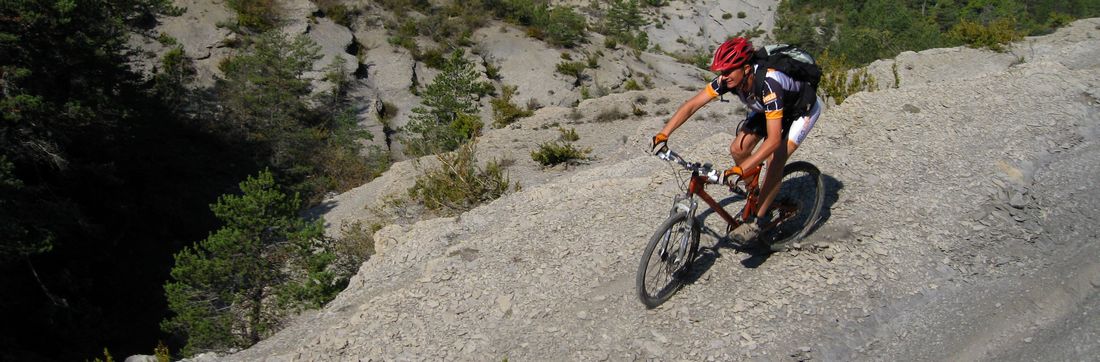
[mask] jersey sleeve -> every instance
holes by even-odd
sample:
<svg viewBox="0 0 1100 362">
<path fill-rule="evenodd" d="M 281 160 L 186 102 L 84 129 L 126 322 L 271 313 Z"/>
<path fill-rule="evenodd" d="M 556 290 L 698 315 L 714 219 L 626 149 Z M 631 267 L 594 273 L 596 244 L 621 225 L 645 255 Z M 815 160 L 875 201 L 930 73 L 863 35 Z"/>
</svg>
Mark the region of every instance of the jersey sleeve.
<svg viewBox="0 0 1100 362">
<path fill-rule="evenodd" d="M 767 120 L 777 119 L 781 120 L 783 117 L 784 106 L 783 102 L 784 94 L 784 90 L 776 80 L 766 77 L 761 96 L 761 102 L 763 105 L 765 116 Z"/>
<path fill-rule="evenodd" d="M 731 89 L 726 88 L 725 82 L 721 82 L 720 77 L 715 77 L 708 85 L 706 89 L 707 93 L 713 98 L 717 97 L 724 94 L 728 93 Z"/>
</svg>

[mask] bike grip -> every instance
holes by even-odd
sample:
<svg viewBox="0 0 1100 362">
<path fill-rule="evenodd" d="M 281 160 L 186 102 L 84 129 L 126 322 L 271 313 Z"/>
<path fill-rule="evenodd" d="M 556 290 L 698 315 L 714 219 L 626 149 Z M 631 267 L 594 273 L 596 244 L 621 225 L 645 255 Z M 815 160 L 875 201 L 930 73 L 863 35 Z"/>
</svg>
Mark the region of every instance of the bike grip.
<svg viewBox="0 0 1100 362">
<path fill-rule="evenodd" d="M 720 180 L 720 175 L 718 170 L 711 170 L 707 175 L 707 179 L 708 183 L 718 183 Z"/>
</svg>

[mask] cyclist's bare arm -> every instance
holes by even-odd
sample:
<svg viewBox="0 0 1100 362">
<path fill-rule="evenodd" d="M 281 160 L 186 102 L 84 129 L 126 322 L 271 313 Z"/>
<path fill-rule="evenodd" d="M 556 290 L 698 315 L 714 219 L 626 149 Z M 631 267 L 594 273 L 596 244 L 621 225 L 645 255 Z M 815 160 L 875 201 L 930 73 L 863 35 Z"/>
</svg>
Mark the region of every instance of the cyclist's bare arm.
<svg viewBox="0 0 1100 362">
<path fill-rule="evenodd" d="M 664 135 L 669 135 L 686 121 L 690 117 L 702 107 L 717 97 L 711 93 L 708 88 L 704 88 L 694 96 L 683 103 L 661 131 Z"/>
</svg>

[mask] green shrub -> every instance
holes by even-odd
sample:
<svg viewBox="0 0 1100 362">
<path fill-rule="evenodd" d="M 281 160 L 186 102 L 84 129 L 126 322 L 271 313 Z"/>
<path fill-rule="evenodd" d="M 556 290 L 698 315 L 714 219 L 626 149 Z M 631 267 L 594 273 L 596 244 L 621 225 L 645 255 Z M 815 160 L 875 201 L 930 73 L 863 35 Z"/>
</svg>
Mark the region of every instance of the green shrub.
<svg viewBox="0 0 1100 362">
<path fill-rule="evenodd" d="M 446 64 L 447 60 L 443 49 L 439 47 L 420 52 L 419 56 L 414 56 L 415 60 L 423 62 L 427 66 L 434 69 L 442 69 Z"/>
<path fill-rule="evenodd" d="M 628 79 L 624 86 L 624 89 L 628 91 L 637 90 L 642 90 L 642 87 L 638 84 L 636 80 L 632 78 L 631 78 L 629 79 Z"/>
<path fill-rule="evenodd" d="M 351 222 L 345 221 L 340 224 L 338 237 L 333 240 L 333 250 L 337 256 L 333 267 L 343 275 L 353 275 L 357 273 L 362 263 L 368 260 L 375 252 L 375 241 L 372 235 L 382 228 L 382 224 L 363 225 L 362 221 Z"/>
<path fill-rule="evenodd" d="M 585 52 L 587 63 L 587 68 L 596 69 L 600 67 L 598 61 L 601 56 L 602 52 L 594 52 L 596 53 Z"/>
<path fill-rule="evenodd" d="M 742 19 L 746 18 L 747 15 L 746 14 L 744 11 L 739 11 L 737 14 L 737 18 Z"/>
<path fill-rule="evenodd" d="M 167 34 L 168 33 L 160 32 L 156 40 L 161 44 L 165 46 L 173 46 L 178 43 L 177 39 Z"/>
<path fill-rule="evenodd" d="M 96 358 L 92 361 L 97 362 L 115 362 L 107 347 L 106 349 L 106 346 L 103 350 L 104 359 Z"/>
<path fill-rule="evenodd" d="M 398 107 L 392 103 L 386 101 L 382 101 L 382 106 L 379 110 L 379 119 L 381 123 L 386 124 L 396 116 L 398 112 Z"/>
<path fill-rule="evenodd" d="M 163 54 L 160 62 L 160 66 L 153 78 L 153 85 L 159 96 L 170 106 L 177 109 L 184 104 L 188 93 L 187 85 L 193 81 L 197 72 L 192 62 L 186 55 L 182 45 L 177 45 Z"/>
<path fill-rule="evenodd" d="M 346 5 L 338 2 L 340 0 L 315 0 L 314 2 L 316 3 L 324 16 L 336 23 L 350 28 L 356 16 L 360 15 L 360 10 L 356 8 L 350 8 Z"/>
<path fill-rule="evenodd" d="M 154 356 L 158 362 L 171 362 L 171 353 L 168 347 L 165 345 L 163 341 L 158 341 L 158 343 L 154 350 Z"/>
<path fill-rule="evenodd" d="M 238 25 L 252 30 L 258 32 L 263 32 L 274 28 L 279 21 L 279 17 L 275 9 L 277 8 L 274 0 L 228 0 L 228 6 L 237 13 L 237 19 Z"/>
<path fill-rule="evenodd" d="M 630 115 L 623 112 L 616 107 L 609 110 L 604 111 L 599 114 L 595 117 L 595 121 L 601 123 L 605 122 L 609 122 L 626 118 Z"/>
<path fill-rule="evenodd" d="M 891 58 L 904 51 L 919 51 L 931 48 L 965 45 L 1002 51 L 1005 44 L 1017 40 L 1024 35 L 1039 35 L 1049 32 L 1073 19 L 1100 16 L 1100 6 L 1092 5 L 1096 1 L 1028 1 L 1016 0 L 915 2 L 893 1 L 861 1 L 851 2 L 782 0 L 776 12 L 776 22 L 772 33 L 777 42 L 799 45 L 813 54 L 819 54 L 828 50 L 838 57 L 844 56 L 855 66 L 861 66 L 878 59 Z"/>
<path fill-rule="evenodd" d="M 551 44 L 569 48 L 585 41 L 588 26 L 584 16 L 578 13 L 571 6 L 561 6 L 551 7 L 548 2 L 542 1 L 520 0 L 495 0 L 485 2 L 490 10 L 498 17 L 508 22 L 522 26 L 528 36 L 546 41 Z"/>
<path fill-rule="evenodd" d="M 540 144 L 539 149 L 531 153 L 532 159 L 545 167 L 553 166 L 558 164 L 580 160 L 585 160 L 591 149 L 579 149 L 574 147 L 572 143 L 564 142 L 555 142 L 553 141 Z"/>
<path fill-rule="evenodd" d="M 426 0 L 377 0 L 377 2 L 387 9 L 393 11 L 398 17 L 402 17 L 405 15 L 405 11 L 412 10 L 423 12 L 427 12 L 431 7 L 431 2 Z"/>
<path fill-rule="evenodd" d="M 446 214 L 457 214 L 471 209 L 485 202 L 498 198 L 510 189 L 510 181 L 504 174 L 502 166 L 497 162 L 489 162 L 484 168 L 477 166 L 475 155 L 476 145 L 471 142 L 463 145 L 454 152 L 437 154 L 440 168 L 430 170 L 418 177 L 414 186 L 408 190 L 410 197 L 417 200 L 429 209 Z"/>
<path fill-rule="evenodd" d="M 687 52 L 668 54 L 681 63 L 692 65 L 700 69 L 708 70 L 709 64 L 712 57 L 712 52 L 701 48 L 699 48 L 692 52 Z"/>
<path fill-rule="evenodd" d="M 571 128 L 567 130 L 562 127 L 558 128 L 560 134 L 559 139 L 560 141 L 569 142 L 573 142 L 579 140 L 580 138 L 575 129 L 576 128 Z"/>
<path fill-rule="evenodd" d="M 725 20 L 731 19 L 732 18 L 732 14 L 728 13 L 723 13 L 722 15 L 722 19 Z"/>
<path fill-rule="evenodd" d="M 1003 45 L 1023 38 L 1023 33 L 1017 30 L 1015 20 L 1008 18 L 1002 18 L 985 25 L 975 22 L 964 20 L 952 27 L 948 34 L 949 37 L 975 48 L 988 48 L 1002 53 L 1005 49 Z"/>
<path fill-rule="evenodd" d="M 556 71 L 561 74 L 574 78 L 574 86 L 579 86 L 584 76 L 583 72 L 586 68 L 586 63 L 577 61 L 575 62 L 564 61 L 556 64 Z"/>
<path fill-rule="evenodd" d="M 827 51 L 817 58 L 820 65 L 821 64 L 823 75 L 819 87 L 827 96 L 833 98 L 837 104 L 841 104 L 847 97 L 858 92 L 865 91 L 873 91 L 877 89 L 877 83 L 874 78 L 868 72 L 867 68 L 861 68 L 851 75 L 849 73 L 850 65 L 844 57 L 837 58 L 833 57 Z"/>
<path fill-rule="evenodd" d="M 894 81 L 893 88 L 899 88 L 900 86 L 900 76 L 898 70 L 898 62 L 894 61 L 891 66 L 891 70 L 893 77 Z"/>
<path fill-rule="evenodd" d="M 414 57 L 414 58 L 418 58 L 420 53 L 419 47 L 416 41 L 413 37 L 409 36 L 399 35 L 395 35 L 387 38 L 387 42 L 392 45 L 399 47 L 404 48 L 410 52 Z"/>
<path fill-rule="evenodd" d="M 501 97 L 495 98 L 490 101 L 493 113 L 493 128 L 502 128 L 512 123 L 521 118 L 533 115 L 534 111 L 529 109 L 525 110 L 511 102 L 516 90 L 516 86 L 504 85 L 502 88 L 502 93 Z"/>
<path fill-rule="evenodd" d="M 587 23 L 583 15 L 576 13 L 571 6 L 559 6 L 551 9 L 547 20 L 541 24 L 536 25 L 537 27 L 544 28 L 545 37 L 548 42 L 554 45 L 570 48 L 580 43 L 584 42 L 585 35 L 587 28 Z"/>
<path fill-rule="evenodd" d="M 490 62 L 486 61 L 482 64 L 485 68 L 485 74 L 488 79 L 495 80 L 501 80 L 500 67 Z"/>
<path fill-rule="evenodd" d="M 1052 29 L 1060 28 L 1067 25 L 1075 20 L 1073 16 L 1068 14 L 1055 11 L 1049 15 L 1048 21 L 1046 26 Z"/>
<path fill-rule="evenodd" d="M 526 105 L 527 110 L 534 111 L 542 108 L 543 106 L 542 105 L 537 99 L 533 98 L 529 98 Z"/>
<path fill-rule="evenodd" d="M 577 121 L 583 118 L 585 116 L 575 107 L 571 108 L 570 112 L 567 117 L 568 118 L 573 121 Z"/>
</svg>

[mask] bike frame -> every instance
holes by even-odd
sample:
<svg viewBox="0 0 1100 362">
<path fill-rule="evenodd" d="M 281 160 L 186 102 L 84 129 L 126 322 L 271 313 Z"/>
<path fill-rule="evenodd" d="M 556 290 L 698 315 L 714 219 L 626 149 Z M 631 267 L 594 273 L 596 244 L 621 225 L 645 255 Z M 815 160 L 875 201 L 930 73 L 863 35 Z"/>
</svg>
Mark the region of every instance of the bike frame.
<svg viewBox="0 0 1100 362">
<path fill-rule="evenodd" d="M 684 211 L 690 211 L 694 217 L 695 205 L 694 196 L 698 196 L 707 204 L 709 208 L 717 213 L 727 222 L 731 229 L 738 227 L 751 217 L 757 210 L 760 201 L 759 184 L 761 172 L 757 172 L 747 179 L 737 180 L 745 183 L 745 191 L 741 192 L 737 190 L 732 190 L 745 197 L 746 202 L 739 214 L 739 218 L 735 217 L 729 213 L 712 197 L 705 190 L 705 186 L 710 183 L 714 183 L 714 171 L 709 164 L 701 165 L 697 163 L 691 164 L 669 150 L 662 158 L 668 160 L 674 160 L 682 166 L 691 170 L 691 175 L 683 198 L 692 200 L 689 208 Z M 789 204 L 776 200 L 769 211 L 775 210 L 779 212 L 779 216 L 766 224 L 760 226 L 763 230 L 769 230 L 784 222 L 791 216 L 797 213 L 798 206 Z"/>
<path fill-rule="evenodd" d="M 689 182 L 687 193 L 688 197 L 695 196 L 699 196 L 708 206 L 712 210 L 719 214 L 734 229 L 750 217 L 751 213 L 755 211 L 759 195 L 757 191 L 757 186 L 759 174 L 755 175 L 750 180 L 745 180 L 746 188 L 746 202 L 745 206 L 740 213 L 740 218 L 735 218 L 730 214 L 715 200 L 705 191 L 706 181 L 706 177 L 694 171 Z"/>
</svg>

